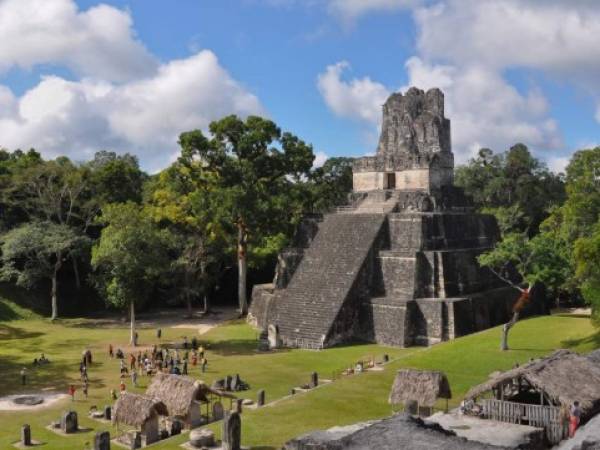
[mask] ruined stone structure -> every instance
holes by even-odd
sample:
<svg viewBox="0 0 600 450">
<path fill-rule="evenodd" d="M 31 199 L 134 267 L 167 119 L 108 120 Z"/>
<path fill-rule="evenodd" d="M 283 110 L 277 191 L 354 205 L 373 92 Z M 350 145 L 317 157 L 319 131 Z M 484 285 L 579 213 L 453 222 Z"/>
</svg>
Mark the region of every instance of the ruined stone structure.
<svg viewBox="0 0 600 450">
<path fill-rule="evenodd" d="M 450 143 L 450 121 L 444 117 L 444 97 L 440 89 L 422 90 L 411 88 L 405 94 L 395 93 L 384 104 L 382 131 L 376 155 L 356 160 L 353 167 L 353 191 L 346 206 L 323 216 L 315 215 L 306 217 L 299 227 L 291 247 L 280 254 L 273 283 L 254 287 L 249 320 L 276 337 L 280 344 L 293 347 L 320 348 L 351 340 L 363 340 L 397 346 L 428 345 L 490 327 L 508 321 L 518 292 L 500 282 L 492 273 L 478 265 L 475 257 L 493 246 L 500 234 L 493 216 L 474 213 L 461 189 L 453 186 L 454 161 Z"/>
</svg>

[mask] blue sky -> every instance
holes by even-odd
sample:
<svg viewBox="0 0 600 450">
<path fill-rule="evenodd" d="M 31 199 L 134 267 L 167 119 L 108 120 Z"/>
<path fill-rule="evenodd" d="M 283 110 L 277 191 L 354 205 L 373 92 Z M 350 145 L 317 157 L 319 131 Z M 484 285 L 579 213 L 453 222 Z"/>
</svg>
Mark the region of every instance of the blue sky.
<svg viewBox="0 0 600 450">
<path fill-rule="evenodd" d="M 390 93 L 413 84 L 423 88 L 438 86 L 446 92 L 447 116 L 452 120 L 454 149 L 458 161 L 464 161 L 483 145 L 500 152 L 519 140 L 527 144 L 554 169 L 561 170 L 575 149 L 600 143 L 600 47 L 595 43 L 600 29 L 600 13 L 589 0 L 535 2 L 531 0 L 436 0 L 106 0 L 0 0 L 0 146 L 11 148 L 34 146 L 50 157 L 64 153 L 79 161 L 104 148 L 137 153 L 145 169 L 154 171 L 166 166 L 177 154 L 176 136 L 183 130 L 206 127 L 209 122 L 229 113 L 266 115 L 313 145 L 321 161 L 327 156 L 345 155 L 358 156 L 374 151 L 378 133 L 379 107 Z"/>
</svg>

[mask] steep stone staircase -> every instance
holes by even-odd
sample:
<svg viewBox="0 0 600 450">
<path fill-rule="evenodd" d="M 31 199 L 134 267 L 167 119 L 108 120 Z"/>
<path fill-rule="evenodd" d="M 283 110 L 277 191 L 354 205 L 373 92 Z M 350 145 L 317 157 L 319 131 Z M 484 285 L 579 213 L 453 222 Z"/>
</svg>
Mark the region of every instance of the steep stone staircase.
<svg viewBox="0 0 600 450">
<path fill-rule="evenodd" d="M 293 347 L 314 348 L 322 347 L 327 336 L 354 283 L 367 256 L 376 239 L 385 219 L 385 214 L 328 214 L 324 219 L 315 238 L 305 253 L 287 288 L 278 292 L 276 321 L 284 345 Z"/>
</svg>

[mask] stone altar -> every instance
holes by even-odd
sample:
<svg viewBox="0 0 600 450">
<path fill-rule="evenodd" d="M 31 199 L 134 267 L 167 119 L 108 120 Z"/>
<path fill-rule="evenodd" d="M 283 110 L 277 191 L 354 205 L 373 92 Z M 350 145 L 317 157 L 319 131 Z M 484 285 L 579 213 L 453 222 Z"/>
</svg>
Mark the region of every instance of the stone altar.
<svg viewBox="0 0 600 450">
<path fill-rule="evenodd" d="M 263 329 L 278 330 L 278 345 L 317 349 L 352 340 L 361 340 L 396 346 L 430 345 L 507 322 L 518 292 L 504 284 L 488 270 L 479 266 L 476 257 L 494 246 L 500 235 L 494 216 L 476 213 L 461 189 L 453 185 L 454 160 L 450 142 L 450 122 L 444 115 L 444 94 L 438 89 L 422 90 L 411 88 L 404 94 L 392 94 L 384 105 L 381 138 L 375 155 L 357 159 L 353 165 L 353 189 L 347 205 L 333 213 L 307 216 L 300 225 L 290 247 L 281 251 L 273 283 L 254 287 L 248 321 Z M 525 313 L 541 313 L 542 303 L 533 299 Z"/>
</svg>

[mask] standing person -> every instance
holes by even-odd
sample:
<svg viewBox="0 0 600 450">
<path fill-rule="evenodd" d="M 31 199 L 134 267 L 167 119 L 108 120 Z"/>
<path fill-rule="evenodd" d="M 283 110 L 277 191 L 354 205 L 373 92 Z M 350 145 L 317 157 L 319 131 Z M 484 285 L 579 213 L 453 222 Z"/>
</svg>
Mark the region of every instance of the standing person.
<svg viewBox="0 0 600 450">
<path fill-rule="evenodd" d="M 135 370 L 136 364 L 136 358 L 134 354 L 132 352 L 130 355 L 130 370 Z"/>
<path fill-rule="evenodd" d="M 24 366 L 20 372 L 21 382 L 24 387 L 26 384 L 27 374 L 27 370 Z"/>
<path fill-rule="evenodd" d="M 137 387 L 137 373 L 134 369 L 131 373 L 131 379 L 134 386 Z"/>
<path fill-rule="evenodd" d="M 83 385 L 82 391 L 87 401 L 88 395 L 88 384 L 87 380 L 86 380 Z"/>
<path fill-rule="evenodd" d="M 198 350 L 198 351 L 200 358 L 203 358 L 204 356 L 204 347 L 201 345 Z"/>
<path fill-rule="evenodd" d="M 196 352 L 194 351 L 192 355 L 192 366 L 196 366 L 198 361 Z"/>
<path fill-rule="evenodd" d="M 207 357 L 203 357 L 201 361 L 202 366 L 202 373 L 205 373 L 208 362 L 206 358 Z"/>
<path fill-rule="evenodd" d="M 73 402 L 74 400 L 76 390 L 74 385 L 72 383 L 69 387 L 69 391 L 68 391 L 70 396 L 71 396 Z"/>
<path fill-rule="evenodd" d="M 109 344 L 109 357 L 112 358 L 114 357 L 114 352 L 113 345 L 111 344 Z"/>
<path fill-rule="evenodd" d="M 182 371 L 183 375 L 188 375 L 188 363 L 187 359 L 184 359 L 183 363 L 183 367 Z"/>
<path fill-rule="evenodd" d="M 124 381 L 122 380 L 121 379 L 120 386 L 120 391 L 123 392 L 126 390 L 126 386 Z"/>
<path fill-rule="evenodd" d="M 134 346 L 137 346 L 138 344 L 138 340 L 139 334 L 138 336 L 137 330 L 134 335 Z"/>
<path fill-rule="evenodd" d="M 157 338 L 160 340 L 162 335 L 162 331 L 161 328 L 158 328 L 156 334 Z"/>
<path fill-rule="evenodd" d="M 578 427 L 580 422 L 581 410 L 578 401 L 575 401 L 570 411 L 569 438 L 573 438 Z"/>
</svg>

